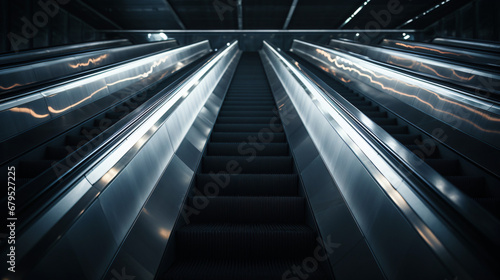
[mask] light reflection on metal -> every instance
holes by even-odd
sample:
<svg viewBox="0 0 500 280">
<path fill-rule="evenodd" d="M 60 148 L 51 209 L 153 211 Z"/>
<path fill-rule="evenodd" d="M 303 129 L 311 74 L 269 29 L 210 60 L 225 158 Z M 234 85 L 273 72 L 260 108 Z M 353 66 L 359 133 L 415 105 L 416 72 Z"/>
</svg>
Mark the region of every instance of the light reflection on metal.
<svg viewBox="0 0 500 280">
<path fill-rule="evenodd" d="M 431 71 L 432 72 L 437 76 L 446 79 L 453 79 L 453 77 L 448 76 L 441 74 L 435 69 L 431 66 L 429 66 L 421 62 L 415 60 L 403 58 L 398 56 L 392 55 L 390 55 L 390 58 L 395 60 L 388 60 L 387 62 L 394 65 L 406 68 L 414 69 L 418 70 L 418 66 L 420 66 Z M 462 81 L 470 81 L 476 77 L 476 75 L 472 75 L 468 77 L 461 76 L 453 69 L 449 68 L 449 69 L 452 73 L 452 75 Z M 402 61 L 411 62 L 411 65 L 406 65 L 398 63 L 398 61 Z"/>
<path fill-rule="evenodd" d="M 22 108 L 16 107 L 10 109 L 8 110 L 13 112 L 20 113 L 25 113 L 29 114 L 34 117 L 37 118 L 45 118 L 49 116 L 49 114 L 39 114 L 34 111 L 33 110 L 29 108 L 25 108 L 21 107 Z"/>
<path fill-rule="evenodd" d="M 74 69 L 81 67 L 86 67 L 90 65 L 91 64 L 95 64 L 103 60 L 108 57 L 108 54 L 104 54 L 96 58 L 92 58 L 88 59 L 88 61 L 84 63 L 73 64 L 69 64 L 70 67 Z"/>
<path fill-rule="evenodd" d="M 169 238 L 171 231 L 168 230 L 163 228 L 160 228 L 159 230 L 159 234 L 162 238 L 167 239 Z"/>
<path fill-rule="evenodd" d="M 76 106 L 77 106 L 82 103 L 89 99 L 91 99 L 94 95 L 107 88 L 107 86 L 104 86 L 95 91 L 86 97 L 77 102 L 62 109 L 55 109 L 51 106 L 48 107 L 48 109 L 51 113 L 55 113 L 58 114 L 63 112 Z"/>
<path fill-rule="evenodd" d="M 15 87 L 24 86 L 23 84 L 15 83 L 16 84 L 6 87 L 0 86 L 0 89 L 3 90 L 9 90 L 15 88 Z"/>
<path fill-rule="evenodd" d="M 420 46 L 414 46 L 407 44 L 398 42 L 396 45 L 401 46 L 405 48 L 414 49 L 419 49 L 426 50 L 439 53 L 440 54 L 446 54 L 458 56 L 465 56 L 471 58 L 472 58 L 472 56 L 464 54 L 460 54 L 453 52 L 443 51 L 438 49 Z"/>
<path fill-rule="evenodd" d="M 141 74 L 131 77 L 119 80 L 115 82 L 106 85 L 110 86 L 118 84 L 125 81 L 134 80 L 140 78 L 146 78 L 151 74 L 153 73 L 154 69 L 154 68 L 158 67 L 162 64 L 166 62 L 166 61 L 169 57 L 169 55 L 166 56 L 159 60 L 154 62 L 151 66 L 149 70 Z"/>
<path fill-rule="evenodd" d="M 347 71 L 356 73 L 360 76 L 368 79 L 370 83 L 380 86 L 384 90 L 390 91 L 399 95 L 415 99 L 429 107 L 433 110 L 453 117 L 470 124 L 479 130 L 490 133 L 500 134 L 500 131 L 486 129 L 467 118 L 464 118 L 450 112 L 439 109 L 435 107 L 430 103 L 417 96 L 399 91 L 391 87 L 387 86 L 383 83 L 379 81 L 375 81 L 373 77 L 384 79 L 391 81 L 395 81 L 395 79 L 382 75 L 377 75 L 372 71 L 354 63 L 344 58 L 337 56 L 333 59 L 329 53 L 316 47 L 316 52 L 322 55 L 337 67 Z M 496 122 L 500 122 L 500 118 L 492 117 L 480 111 L 460 103 L 447 99 L 432 91 L 409 84 L 405 83 L 406 85 L 424 90 L 433 95 L 440 100 L 463 108 L 483 118 Z M 345 65 L 348 64 L 356 66 L 356 68 Z"/>
</svg>

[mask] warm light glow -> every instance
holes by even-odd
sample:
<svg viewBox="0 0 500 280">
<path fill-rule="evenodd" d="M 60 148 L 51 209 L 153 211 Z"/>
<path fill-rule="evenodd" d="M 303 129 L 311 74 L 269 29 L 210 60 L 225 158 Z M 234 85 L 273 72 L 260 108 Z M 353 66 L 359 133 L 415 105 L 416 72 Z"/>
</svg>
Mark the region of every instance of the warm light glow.
<svg viewBox="0 0 500 280">
<path fill-rule="evenodd" d="M 72 64 L 68 65 L 72 68 L 76 69 L 76 68 L 89 66 L 91 63 L 94 64 L 95 64 L 104 59 L 108 57 L 108 54 L 103 54 L 105 55 L 102 55 L 97 58 L 92 58 L 88 59 L 88 61 L 84 63 Z"/>
<path fill-rule="evenodd" d="M 53 113 L 57 113 L 58 114 L 63 112 L 78 105 L 87 100 L 91 98 L 96 94 L 101 91 L 107 88 L 107 86 L 104 86 L 97 90 L 93 92 L 93 93 L 79 101 L 62 109 L 57 110 L 50 106 L 48 108 L 49 111 Z"/>
<path fill-rule="evenodd" d="M 403 43 L 397 42 L 396 45 L 404 47 L 404 48 L 415 49 L 427 50 L 432 52 L 436 52 L 440 54 L 446 54 L 458 56 L 466 56 L 472 58 L 472 56 L 464 54 L 460 54 L 452 52 L 444 51 L 437 49 L 427 47 L 419 46 L 414 46 Z"/>
<path fill-rule="evenodd" d="M 408 94 L 387 86 L 381 82 L 373 80 L 373 77 L 389 80 L 394 80 L 394 79 L 381 75 L 377 75 L 372 71 L 363 67 L 356 65 L 360 70 L 352 67 L 346 66 L 337 60 L 345 60 L 346 63 L 353 64 L 352 62 L 337 56 L 336 58 L 332 58 L 330 54 L 325 51 L 320 49 L 316 49 L 317 53 L 321 54 L 327 58 L 330 62 L 334 63 L 337 67 L 345 70 L 351 72 L 357 73 L 359 76 L 367 78 L 371 83 L 379 86 L 383 89 L 397 94 L 402 96 L 409 97 L 415 99 L 429 107 L 433 110 L 438 112 L 452 116 L 465 122 L 470 124 L 476 128 L 482 131 L 490 133 L 500 134 L 500 131 L 484 129 L 469 119 L 461 117 L 450 112 L 435 108 L 432 104 L 424 100 L 417 96 Z M 499 118 L 492 117 L 484 113 L 460 103 L 446 99 L 436 93 L 426 89 L 421 89 L 428 92 L 433 95 L 440 100 L 444 102 L 452 104 L 463 108 L 471 112 L 491 121 L 499 122 L 500 120 Z M 406 84 L 410 86 L 414 87 L 416 86 Z M 360 72 L 362 71 L 367 73 Z"/>
<path fill-rule="evenodd" d="M 15 83 L 14 85 L 7 87 L 0 86 L 0 89 L 5 90 L 9 90 L 16 87 L 23 86 L 24 86 L 23 84 Z M 27 83 L 26 85 L 28 85 Z"/>
<path fill-rule="evenodd" d="M 23 108 L 15 107 L 8 110 L 13 112 L 20 113 L 25 113 L 29 114 L 34 117 L 37 118 L 44 118 L 49 116 L 49 114 L 39 114 L 33 111 L 32 109 L 28 108 Z"/>
<path fill-rule="evenodd" d="M 170 235 L 171 231 L 168 230 L 163 228 L 160 228 L 159 233 L 160 236 L 165 239 L 168 239 Z"/>
</svg>

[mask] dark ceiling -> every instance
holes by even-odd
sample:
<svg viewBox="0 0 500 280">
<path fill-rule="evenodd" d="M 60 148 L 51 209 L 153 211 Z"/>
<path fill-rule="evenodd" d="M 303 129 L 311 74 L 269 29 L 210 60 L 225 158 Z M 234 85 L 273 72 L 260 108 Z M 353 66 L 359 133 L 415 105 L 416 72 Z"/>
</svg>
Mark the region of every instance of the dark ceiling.
<svg viewBox="0 0 500 280">
<path fill-rule="evenodd" d="M 422 0 L 290 0 L 158 0 L 74 0 L 69 2 L 66 9 L 99 30 L 112 30 L 116 29 L 133 30 L 174 30 L 263 29 L 388 29 L 403 28 L 422 29 L 470 1 L 463 0 Z M 356 10 L 368 2 L 348 23 L 343 24 Z M 421 14 L 441 3 L 445 3 L 423 16 Z M 419 19 L 415 20 L 408 24 L 402 24 L 420 15 Z"/>
</svg>

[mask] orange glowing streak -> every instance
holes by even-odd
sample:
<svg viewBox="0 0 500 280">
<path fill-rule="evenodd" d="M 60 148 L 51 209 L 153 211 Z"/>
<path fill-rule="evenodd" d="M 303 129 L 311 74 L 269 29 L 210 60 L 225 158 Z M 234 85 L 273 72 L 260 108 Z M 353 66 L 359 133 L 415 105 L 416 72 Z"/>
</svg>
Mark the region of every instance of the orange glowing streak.
<svg viewBox="0 0 500 280">
<path fill-rule="evenodd" d="M 8 90 L 19 86 L 23 86 L 23 84 L 15 83 L 17 84 L 11 85 L 13 86 L 6 87 L 0 86 L 0 89 L 4 90 Z"/>
<path fill-rule="evenodd" d="M 91 64 L 91 63 L 94 64 L 104 59 L 109 55 L 107 54 L 103 54 L 105 55 L 102 55 L 97 58 L 91 58 L 85 63 L 79 63 L 75 65 L 71 64 L 69 65 L 70 67 L 76 69 L 74 68 L 85 67 Z"/>
<path fill-rule="evenodd" d="M 453 75 L 457 77 L 459 79 L 463 81 L 468 81 L 472 80 L 475 76 L 476 75 L 473 75 L 469 77 L 464 77 L 457 74 L 454 69 L 450 69 L 453 73 Z M 423 63 L 420 63 L 421 66 L 427 69 L 428 69 L 434 73 L 438 76 L 444 78 L 449 79 L 451 78 L 440 74 L 434 69 L 432 67 L 428 66 Z"/>
<path fill-rule="evenodd" d="M 20 113 L 26 113 L 31 115 L 36 118 L 44 118 L 49 116 L 49 114 L 44 114 L 42 115 L 35 112 L 31 109 L 27 108 L 23 108 L 15 107 L 8 110 L 10 111 Z"/>
<path fill-rule="evenodd" d="M 345 83 L 347 83 L 351 82 L 350 78 L 349 80 L 344 79 L 346 78 L 341 77 L 341 81 Z"/>
<path fill-rule="evenodd" d="M 388 63 L 394 64 L 394 65 L 407 68 L 413 68 L 417 62 L 414 60 L 406 59 L 399 57 L 391 55 L 390 58 L 394 59 L 393 60 L 389 60 Z M 411 65 L 407 66 L 408 65 L 401 64 L 397 62 L 398 60 L 401 61 L 411 62 Z"/>
<path fill-rule="evenodd" d="M 96 94 L 101 91 L 108 87 L 106 86 L 105 86 L 101 88 L 93 92 L 93 93 L 79 101 L 71 105 L 59 110 L 52 108 L 54 107 L 49 106 L 48 109 L 50 112 L 55 113 L 61 113 L 80 104 L 85 101 L 91 98 Z"/>
<path fill-rule="evenodd" d="M 413 46 L 402 43 L 397 43 L 395 44 L 406 48 L 415 49 L 419 49 L 428 50 L 433 52 L 437 52 L 441 54 L 448 54 L 458 56 L 466 56 L 472 58 L 470 55 L 467 55 L 459 54 L 451 52 L 443 51 L 436 49 L 420 46 Z"/>
<path fill-rule="evenodd" d="M 397 94 L 408 97 L 416 99 L 422 103 L 430 107 L 431 109 L 454 117 L 470 124 L 482 131 L 500 134 L 500 131 L 492 130 L 488 130 L 481 127 L 469 120 L 449 112 L 437 109 L 430 103 L 425 101 L 419 97 L 401 92 L 394 89 L 390 87 L 385 86 L 383 83 L 373 80 L 372 76 L 379 77 L 375 73 L 362 67 L 359 68 L 371 74 L 371 76 L 351 67 L 348 67 L 337 63 L 337 58 L 332 60 L 329 54 L 321 50 L 321 52 L 317 49 L 318 53 L 322 54 L 326 57 L 338 67 L 351 72 L 355 72 L 364 77 L 368 78 L 370 81 L 370 83 L 379 85 L 382 89 L 391 91 Z M 492 117 L 474 109 L 468 107 L 462 104 L 442 98 L 442 97 L 435 93 L 426 89 L 423 89 L 432 94 L 442 101 L 456 105 L 481 116 L 489 120 L 497 122 L 500 121 L 499 118 Z M 381 77 L 391 80 L 393 80 L 383 76 Z"/>
<path fill-rule="evenodd" d="M 158 67 L 159 66 L 167 60 L 169 56 L 165 56 L 165 57 L 153 63 L 153 65 L 151 65 L 150 69 L 144 73 L 140 74 L 136 76 L 127 78 L 108 84 L 108 86 L 115 85 L 122 82 L 139 78 L 146 78 L 153 72 L 154 68 Z"/>
</svg>

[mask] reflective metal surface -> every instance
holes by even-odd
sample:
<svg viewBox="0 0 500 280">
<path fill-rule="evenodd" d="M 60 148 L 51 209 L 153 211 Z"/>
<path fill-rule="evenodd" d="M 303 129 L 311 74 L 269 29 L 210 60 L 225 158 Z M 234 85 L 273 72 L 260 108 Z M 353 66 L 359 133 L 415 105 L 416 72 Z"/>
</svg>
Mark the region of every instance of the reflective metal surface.
<svg viewBox="0 0 500 280">
<path fill-rule="evenodd" d="M 60 46 L 26 51 L 22 51 L 18 53 L 14 54 L 6 54 L 0 55 L 0 66 L 2 67 L 8 64 L 17 64 L 28 61 L 33 61 L 45 59 L 70 53 L 82 52 L 82 51 L 108 48 L 126 45 L 128 45 L 131 43 L 126 39 L 119 39 L 117 40 L 112 40 L 92 42 Z"/>
<path fill-rule="evenodd" d="M 434 38 L 432 42 L 438 44 L 453 46 L 482 50 L 498 53 L 500 53 L 500 46 L 498 43 L 490 42 L 485 42 L 462 39 L 442 38 Z"/>
<path fill-rule="evenodd" d="M 24 88 L 35 84 L 39 84 L 67 76 L 73 75 L 96 68 L 100 66 L 108 65 L 129 59 L 149 54 L 177 46 L 176 40 L 169 40 L 170 41 L 120 47 L 66 56 L 59 58 L 38 61 L 27 64 L 23 66 L 16 66 L 0 69 L 0 94 L 11 91 L 20 90 Z"/>
<path fill-rule="evenodd" d="M 384 39 L 380 45 L 385 47 L 424 54 L 435 56 L 457 61 L 461 61 L 476 64 L 488 65 L 498 67 L 500 66 L 500 56 L 483 53 L 473 52 L 458 48 L 435 44 L 424 43 L 422 42 L 404 41 L 388 39 Z"/>
<path fill-rule="evenodd" d="M 155 75 L 168 75 L 189 63 L 210 52 L 210 46 L 207 40 L 194 44 L 170 50 L 120 65 L 96 74 L 54 87 L 22 99 L 17 99 L 0 104 L 0 119 L 9 121 L 6 125 L 14 123 L 16 128 L 12 130 L 3 129 L 0 140 L 4 140 L 36 126 L 41 123 L 46 122 L 115 92 L 126 87 L 131 84 Z"/>
<path fill-rule="evenodd" d="M 367 56 L 373 60 L 389 64 L 412 72 L 420 75 L 447 82 L 475 90 L 487 92 L 493 95 L 500 95 L 500 75 L 486 71 L 473 68 L 468 65 L 462 65 L 449 63 L 442 59 L 435 59 L 420 55 L 406 53 L 401 51 L 388 49 L 351 42 L 343 40 L 337 40 L 331 39 L 329 46 L 350 52 Z M 500 57 L 496 57 L 492 60 L 491 56 L 487 59 L 494 63 L 500 63 Z M 396 43 L 405 45 L 403 43 Z"/>
<path fill-rule="evenodd" d="M 121 144 L 109 148 L 99 162 L 95 162 L 92 169 L 81 175 L 93 182 L 91 189 L 99 191 L 93 199 L 87 201 L 89 205 L 71 220 L 62 219 L 67 213 L 59 211 L 56 216 L 43 215 L 38 219 L 42 222 L 49 218 L 53 221 L 57 221 L 55 227 L 72 227 L 69 231 L 51 237 L 50 230 L 55 230 L 50 224 L 34 233 L 44 238 L 31 248 L 23 248 L 26 254 L 17 256 L 22 264 L 23 258 L 35 254 L 45 256 L 28 275 L 49 278 L 59 279 L 59 256 L 64 252 L 84 252 L 77 255 L 77 261 L 65 267 L 63 271 L 84 270 L 86 275 L 72 275 L 71 279 L 95 279 L 103 277 L 106 272 L 111 280 L 115 275 L 116 271 L 121 272 L 123 267 L 138 269 L 136 275 L 141 275 L 142 279 L 153 279 L 174 222 L 182 203 L 195 168 L 192 163 L 201 157 L 201 143 L 192 144 L 193 140 L 206 142 L 211 125 L 205 122 L 214 123 L 216 115 L 210 112 L 213 105 L 217 108 L 215 114 L 223 101 L 216 86 L 220 83 L 222 87 L 227 87 L 240 53 L 236 41 L 209 61 L 185 82 L 168 94 L 138 123 L 123 133 Z M 52 245 L 48 252 L 36 251 L 37 246 L 47 242 Z M 196 130 L 203 139 L 187 138 L 191 130 Z M 147 247 L 153 250 L 137 249 L 138 242 L 148 242 Z M 31 236 L 21 234 L 18 238 L 20 243 Z M 186 145 L 190 147 L 190 152 L 180 148 Z M 94 243 L 86 248 L 82 248 L 87 242 Z M 74 244 L 79 239 L 85 243 Z"/>
<path fill-rule="evenodd" d="M 265 53 L 261 51 L 261 56 L 275 99 L 281 106 L 279 111 L 290 148 L 297 166 L 297 171 L 300 175 L 306 194 L 314 215 L 315 222 L 318 227 L 320 235 L 325 242 L 333 242 L 339 245 L 328 257 L 336 279 L 385 279 L 383 272 L 378 266 L 375 258 L 367 245 L 362 233 L 341 194 L 340 190 L 325 164 L 290 98 L 285 90 L 283 82 L 278 75 Z"/>
<path fill-rule="evenodd" d="M 437 85 L 431 82 L 409 76 L 342 52 L 297 40 L 295 40 L 291 50 L 344 82 L 363 91 L 375 90 L 392 96 L 449 125 L 469 135 L 498 148 L 500 147 L 500 132 L 499 128 L 500 118 L 500 106 L 494 103 L 480 100 L 460 91 Z"/>
<path fill-rule="evenodd" d="M 464 242 L 460 233 L 452 229 L 414 187 L 415 182 L 385 156 L 382 148 L 374 144 L 353 119 L 349 116 L 354 107 L 350 108 L 348 115 L 340 103 L 335 102 L 325 95 L 320 87 L 309 80 L 298 65 L 286 59 L 266 42 L 264 52 L 275 71 L 320 155 L 321 159 L 328 170 L 358 225 L 386 278 L 393 279 L 411 278 L 420 279 L 452 279 L 456 277 L 460 279 L 474 279 L 478 272 L 486 278 L 494 279 L 493 272 L 483 263 L 476 258 L 476 248 Z M 426 173 L 425 178 L 438 180 L 439 175 L 431 170 L 424 170 L 419 166 L 413 166 L 413 171 Z M 389 141 L 382 131 L 374 130 L 375 134 L 381 137 L 382 142 Z M 320 228 L 326 228 L 327 220 L 317 219 Z M 313 195 L 321 190 L 311 191 L 310 199 L 313 209 L 315 208 Z M 405 157 L 416 157 L 408 152 L 406 156 L 403 148 L 397 151 Z M 358 115 L 366 125 L 370 126 L 368 119 Z M 336 205 L 333 193 L 330 203 L 322 205 Z M 310 188 L 318 188 L 319 183 L 315 182 Z M 420 266 L 421 260 L 425 260 L 426 266 Z M 291 134 L 289 138 L 296 138 L 295 134 Z M 318 174 L 317 180 L 324 181 Z M 310 175 L 305 178 L 315 178 Z M 321 235 L 325 238 L 326 232 Z"/>
</svg>

